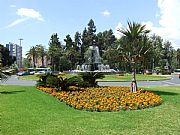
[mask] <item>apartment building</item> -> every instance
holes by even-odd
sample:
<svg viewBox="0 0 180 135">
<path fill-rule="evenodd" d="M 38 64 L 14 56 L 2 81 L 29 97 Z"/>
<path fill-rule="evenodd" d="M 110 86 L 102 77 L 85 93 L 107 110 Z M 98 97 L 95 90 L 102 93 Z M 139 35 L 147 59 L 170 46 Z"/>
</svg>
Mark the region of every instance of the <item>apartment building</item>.
<svg viewBox="0 0 180 135">
<path fill-rule="evenodd" d="M 16 58 L 16 60 L 15 65 L 16 63 L 18 67 L 22 67 L 22 46 L 9 42 L 10 43 L 6 44 L 6 48 L 8 48 L 10 52 L 11 57 L 12 56 L 15 56 Z"/>
</svg>

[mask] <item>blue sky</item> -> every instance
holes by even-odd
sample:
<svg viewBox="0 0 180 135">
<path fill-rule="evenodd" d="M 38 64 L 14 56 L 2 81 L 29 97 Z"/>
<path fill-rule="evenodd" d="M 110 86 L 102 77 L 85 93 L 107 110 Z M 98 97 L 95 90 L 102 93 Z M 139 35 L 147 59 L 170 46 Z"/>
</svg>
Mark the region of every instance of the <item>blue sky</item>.
<svg viewBox="0 0 180 135">
<path fill-rule="evenodd" d="M 9 42 L 20 44 L 18 39 L 23 38 L 22 44 L 23 48 L 23 56 L 29 48 L 37 44 L 42 44 L 47 47 L 50 37 L 53 33 L 58 33 L 61 42 L 63 41 L 66 35 L 70 34 L 72 38 L 73 38 L 76 31 L 82 32 L 87 25 L 90 19 L 93 19 L 97 28 L 97 32 L 112 29 L 117 37 L 121 36 L 116 30 L 117 28 L 126 27 L 127 20 L 138 22 L 147 25 L 147 28 L 151 29 L 153 33 L 155 33 L 161 36 L 165 39 L 170 40 L 175 48 L 180 48 L 180 8 L 180 0 L 0 0 L 0 10 L 1 8 L 0 17 L 1 18 L 0 25 L 0 44 L 4 45 Z"/>
</svg>

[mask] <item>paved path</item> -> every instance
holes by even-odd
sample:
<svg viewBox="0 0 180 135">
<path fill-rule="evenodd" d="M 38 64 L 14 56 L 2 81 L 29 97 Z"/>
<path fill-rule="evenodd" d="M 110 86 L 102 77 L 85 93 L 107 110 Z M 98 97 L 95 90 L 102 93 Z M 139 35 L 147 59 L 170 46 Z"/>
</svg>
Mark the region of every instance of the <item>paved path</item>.
<svg viewBox="0 0 180 135">
<path fill-rule="evenodd" d="M 176 75 L 171 76 L 172 79 L 171 80 L 159 81 L 140 81 L 136 82 L 138 83 L 138 86 L 180 86 L 180 80 L 178 76 Z M 35 86 L 36 82 L 37 81 L 24 80 L 20 80 L 15 76 L 17 75 L 12 75 L 7 81 L 2 83 L 1 81 L 0 84 L 16 85 L 31 86 Z M 101 86 L 130 86 L 130 83 L 132 82 L 99 82 L 97 83 Z"/>
<path fill-rule="evenodd" d="M 37 81 L 27 80 L 22 80 L 18 79 L 16 75 L 12 75 L 11 78 L 10 76 L 6 82 L 1 82 L 0 80 L 0 84 L 11 85 L 16 85 L 29 86 L 35 86 L 36 82 Z"/>
</svg>

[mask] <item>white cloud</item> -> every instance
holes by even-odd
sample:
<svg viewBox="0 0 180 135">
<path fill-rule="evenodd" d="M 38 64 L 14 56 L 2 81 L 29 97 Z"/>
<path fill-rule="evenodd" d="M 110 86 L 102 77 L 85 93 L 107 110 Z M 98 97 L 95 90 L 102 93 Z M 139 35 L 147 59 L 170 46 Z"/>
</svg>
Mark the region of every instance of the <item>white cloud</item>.
<svg viewBox="0 0 180 135">
<path fill-rule="evenodd" d="M 158 14 L 159 21 L 159 25 L 158 27 L 153 25 L 152 21 L 142 22 L 142 24 L 146 24 L 146 28 L 149 29 L 154 33 L 161 36 L 163 39 L 171 41 L 172 44 L 174 48 L 180 48 L 180 16 L 179 18 L 180 12 L 180 0 L 157 0 L 157 4 L 161 12 L 157 13 L 156 13 L 155 17 Z"/>
<path fill-rule="evenodd" d="M 21 8 L 17 10 L 17 15 L 21 16 L 22 17 L 27 17 L 39 20 L 40 21 L 44 21 L 44 20 L 41 14 L 37 11 L 33 9 L 23 8 Z"/>
<path fill-rule="evenodd" d="M 16 14 L 22 18 L 20 18 L 14 21 L 10 24 L 4 28 L 10 28 L 15 26 L 29 19 L 34 19 L 40 21 L 44 21 L 44 20 L 41 14 L 37 11 L 33 9 L 25 8 L 21 8 L 17 10 Z"/>
<path fill-rule="evenodd" d="M 110 16 L 112 14 L 107 10 L 106 10 L 102 12 L 102 15 L 105 16 Z"/>
<path fill-rule="evenodd" d="M 155 17 L 159 17 L 160 16 L 158 12 L 157 14 L 156 12 Z"/>
<path fill-rule="evenodd" d="M 17 6 L 15 5 L 10 5 L 11 8 L 15 8 Z"/>
<path fill-rule="evenodd" d="M 10 28 L 23 22 L 27 20 L 29 18 L 20 18 L 22 19 L 18 19 L 13 22 L 6 27 L 6 28 Z"/>
<path fill-rule="evenodd" d="M 152 24 L 152 31 L 158 34 L 164 38 L 165 39 L 171 41 L 174 47 L 177 48 L 179 47 L 180 49 L 180 16 L 179 18 L 180 12 L 180 1 L 178 0 L 157 0 L 157 3 L 160 10 L 159 16 L 160 18 L 159 23 L 160 27 L 154 27 Z"/>
</svg>

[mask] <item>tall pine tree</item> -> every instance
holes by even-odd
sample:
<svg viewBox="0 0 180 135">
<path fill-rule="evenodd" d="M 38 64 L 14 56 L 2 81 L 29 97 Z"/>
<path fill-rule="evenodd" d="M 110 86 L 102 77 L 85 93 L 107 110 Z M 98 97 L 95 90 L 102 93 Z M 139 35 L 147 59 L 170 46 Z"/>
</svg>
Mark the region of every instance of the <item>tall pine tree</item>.
<svg viewBox="0 0 180 135">
<path fill-rule="evenodd" d="M 48 52 L 50 57 L 51 65 L 53 70 L 59 70 L 60 68 L 60 57 L 62 56 L 63 50 L 62 46 L 59 40 L 57 33 L 56 33 L 52 35 L 49 42 L 49 50 Z"/>
</svg>

